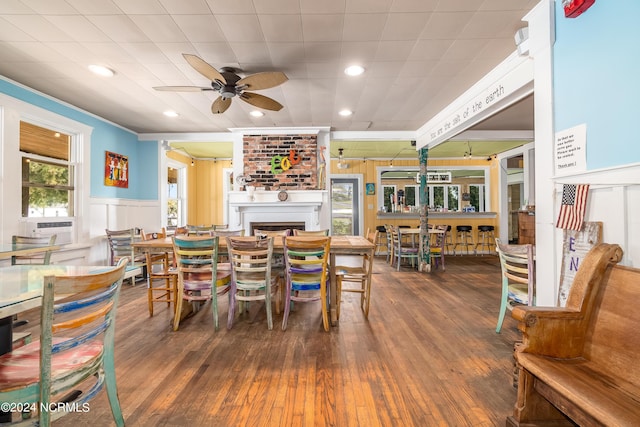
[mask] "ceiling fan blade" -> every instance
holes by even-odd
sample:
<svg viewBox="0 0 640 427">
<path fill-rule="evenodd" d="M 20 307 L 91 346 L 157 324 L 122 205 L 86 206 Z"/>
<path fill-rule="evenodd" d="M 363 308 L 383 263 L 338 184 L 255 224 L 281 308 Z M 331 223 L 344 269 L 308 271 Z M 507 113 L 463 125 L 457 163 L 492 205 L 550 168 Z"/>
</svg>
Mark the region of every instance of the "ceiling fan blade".
<svg viewBox="0 0 640 427">
<path fill-rule="evenodd" d="M 211 110 L 213 114 L 219 114 L 224 112 L 228 109 L 231 104 L 231 98 L 225 98 L 221 96 L 219 96 L 213 103 L 211 107 Z"/>
<path fill-rule="evenodd" d="M 161 91 L 165 91 L 186 92 L 198 92 L 203 91 L 214 90 L 210 87 L 206 87 L 188 86 L 163 86 L 159 87 L 153 87 L 154 90 Z"/>
<path fill-rule="evenodd" d="M 244 92 L 238 97 L 248 103 L 257 107 L 268 110 L 277 111 L 281 110 L 283 107 L 280 103 L 268 97 L 258 94 L 248 92 Z"/>
<path fill-rule="evenodd" d="M 211 81 L 218 80 L 226 84 L 226 80 L 219 71 L 218 71 L 212 66 L 197 56 L 190 54 L 183 54 L 183 56 L 188 63 L 197 71 L 201 74 L 206 77 Z"/>
<path fill-rule="evenodd" d="M 260 73 L 253 74 L 239 80 L 236 84 L 238 86 L 246 85 L 246 90 L 259 90 L 271 88 L 280 85 L 288 80 L 287 76 L 281 72 L 262 72 Z"/>
</svg>

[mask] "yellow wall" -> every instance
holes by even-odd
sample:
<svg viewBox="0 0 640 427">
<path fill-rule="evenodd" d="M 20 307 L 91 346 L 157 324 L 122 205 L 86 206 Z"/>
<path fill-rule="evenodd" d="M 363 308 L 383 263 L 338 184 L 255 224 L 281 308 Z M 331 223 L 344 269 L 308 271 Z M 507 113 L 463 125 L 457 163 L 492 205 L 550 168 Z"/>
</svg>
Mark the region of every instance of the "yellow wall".
<svg viewBox="0 0 640 427">
<path fill-rule="evenodd" d="M 230 160 L 219 160 L 215 161 L 207 160 L 198 160 L 194 161 L 194 166 L 191 166 L 191 159 L 183 155 L 173 152 L 168 152 L 167 156 L 188 166 L 187 171 L 187 224 L 200 225 L 223 224 L 223 179 L 224 179 L 223 168 L 232 168 Z"/>
</svg>

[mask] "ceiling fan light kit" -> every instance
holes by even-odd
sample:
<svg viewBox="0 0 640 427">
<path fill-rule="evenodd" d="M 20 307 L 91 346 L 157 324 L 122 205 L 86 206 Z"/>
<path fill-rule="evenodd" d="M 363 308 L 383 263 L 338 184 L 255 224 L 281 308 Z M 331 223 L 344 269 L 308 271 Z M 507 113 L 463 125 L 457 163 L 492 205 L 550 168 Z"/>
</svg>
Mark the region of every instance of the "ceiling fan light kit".
<svg viewBox="0 0 640 427">
<path fill-rule="evenodd" d="M 224 67 L 219 71 L 199 57 L 191 54 L 182 54 L 186 61 L 198 72 L 211 81 L 211 87 L 183 86 L 166 86 L 154 87 L 155 90 L 162 91 L 189 92 L 214 91 L 220 95 L 211 105 L 212 114 L 220 114 L 226 111 L 231 104 L 232 98 L 236 97 L 249 104 L 259 108 L 274 111 L 279 111 L 284 107 L 274 99 L 249 91 L 269 89 L 281 85 L 289 79 L 283 72 L 260 72 L 242 78 L 236 73 L 240 70 L 230 67 Z"/>
</svg>

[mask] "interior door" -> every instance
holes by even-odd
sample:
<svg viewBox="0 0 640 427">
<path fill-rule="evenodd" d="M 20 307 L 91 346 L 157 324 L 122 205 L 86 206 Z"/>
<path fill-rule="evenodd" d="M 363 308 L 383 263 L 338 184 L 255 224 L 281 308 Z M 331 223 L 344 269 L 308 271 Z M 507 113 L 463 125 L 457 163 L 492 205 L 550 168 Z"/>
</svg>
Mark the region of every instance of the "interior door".
<svg viewBox="0 0 640 427">
<path fill-rule="evenodd" d="M 360 234 L 360 220 L 359 216 L 360 208 L 359 203 L 360 195 L 359 180 L 356 178 L 331 178 L 331 235 L 356 235 Z"/>
</svg>

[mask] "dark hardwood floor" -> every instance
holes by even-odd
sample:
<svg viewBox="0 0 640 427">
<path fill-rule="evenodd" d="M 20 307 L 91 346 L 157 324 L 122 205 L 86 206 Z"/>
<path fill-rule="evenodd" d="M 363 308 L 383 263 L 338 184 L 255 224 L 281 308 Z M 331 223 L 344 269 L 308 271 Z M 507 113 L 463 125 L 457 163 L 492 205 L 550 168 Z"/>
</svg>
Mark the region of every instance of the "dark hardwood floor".
<svg viewBox="0 0 640 427">
<path fill-rule="evenodd" d="M 322 328 L 318 304 L 299 304 L 290 317 L 287 332 L 280 329 L 281 315 L 276 315 L 274 331 L 267 331 L 264 309 L 260 311 L 253 324 L 241 317 L 232 330 L 225 329 L 227 309 L 226 297 L 221 305 L 221 331 L 213 332 L 210 307 L 182 323 L 178 333 L 169 330 L 170 314 L 165 305 L 157 305 L 155 317 L 148 318 L 145 284 L 141 281 L 134 287 L 124 284 L 118 313 L 116 343 L 116 361 L 119 395 L 127 426 L 500 426 L 511 412 L 516 395 L 513 385 L 513 343 L 520 338 L 514 320 L 507 316 L 501 334 L 495 334 L 500 295 L 499 263 L 496 256 L 448 256 L 447 270 L 424 275 L 403 267 L 399 273 L 386 264 L 383 257 L 376 260 L 369 320 L 364 319 L 357 294 L 344 294 L 340 323 L 327 334 Z M 106 395 L 103 391 L 90 405 L 90 413 L 70 414 L 53 424 L 63 426 L 113 426 Z"/>
</svg>

